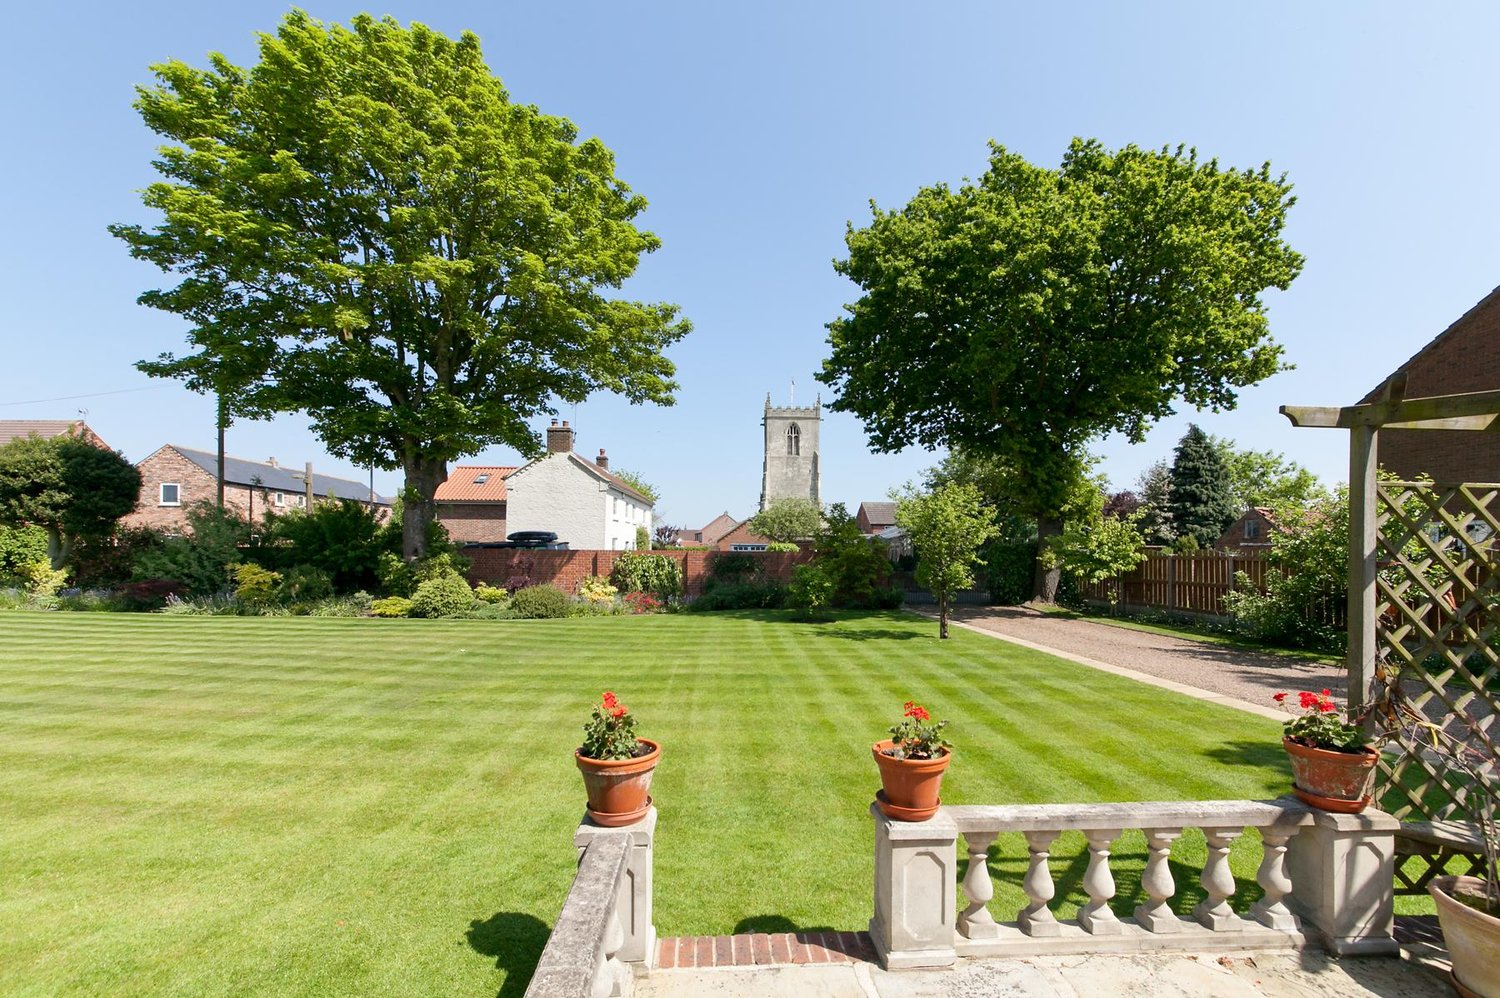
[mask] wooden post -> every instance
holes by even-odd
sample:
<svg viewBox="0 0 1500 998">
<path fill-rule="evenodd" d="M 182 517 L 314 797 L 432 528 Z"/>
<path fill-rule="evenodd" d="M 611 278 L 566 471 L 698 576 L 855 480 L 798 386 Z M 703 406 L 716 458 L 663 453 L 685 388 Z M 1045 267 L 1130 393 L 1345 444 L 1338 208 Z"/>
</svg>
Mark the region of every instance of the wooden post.
<svg viewBox="0 0 1500 998">
<path fill-rule="evenodd" d="M 1377 429 L 1369 424 L 1350 428 L 1348 604 L 1347 609 L 1348 651 L 1347 657 L 1348 703 L 1351 716 L 1365 704 L 1373 694 L 1376 642 L 1375 628 L 1377 553 Z"/>
<path fill-rule="evenodd" d="M 312 512 L 314 501 L 313 466 L 311 461 L 305 463 L 305 481 L 306 509 L 308 513 Z"/>
<path fill-rule="evenodd" d="M 1177 556 L 1167 558 L 1167 608 L 1168 612 L 1176 610 L 1176 566 Z"/>
</svg>

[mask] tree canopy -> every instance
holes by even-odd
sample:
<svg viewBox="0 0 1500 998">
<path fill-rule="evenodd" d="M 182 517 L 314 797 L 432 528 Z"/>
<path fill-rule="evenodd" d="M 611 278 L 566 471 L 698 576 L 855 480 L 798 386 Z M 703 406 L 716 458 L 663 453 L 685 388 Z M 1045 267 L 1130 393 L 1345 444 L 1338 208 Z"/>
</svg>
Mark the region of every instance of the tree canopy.
<svg viewBox="0 0 1500 998">
<path fill-rule="evenodd" d="M 30 525 L 44 529 L 48 536 L 48 554 L 53 568 L 61 567 L 77 540 L 109 536 L 120 519 L 135 508 L 142 484 L 139 472 L 123 455 L 68 436 L 45 439 L 33 435 L 13 440 L 0 449 L 0 523 L 15 527 Z"/>
<path fill-rule="evenodd" d="M 1316 475 L 1278 452 L 1267 450 L 1238 449 L 1234 440 L 1210 436 L 1228 475 L 1230 496 L 1238 514 L 1251 507 L 1275 507 L 1287 504 L 1303 505 L 1328 494 Z"/>
<path fill-rule="evenodd" d="M 1185 149 L 1150 151 L 1130 145 L 1112 153 L 1096 141 L 1074 140 L 1057 169 L 1037 166 L 1000 146 L 992 146 L 988 169 L 977 181 L 923 188 L 902 208 L 887 211 L 873 205 L 870 224 L 846 231 L 847 256 L 834 267 L 858 286 L 862 295 L 829 325 L 831 353 L 818 377 L 837 392 L 831 408 L 861 417 L 873 450 L 953 446 L 996 457 L 1022 477 L 1022 491 L 1033 498 L 1043 541 L 1060 530 L 1059 517 L 1089 441 L 1116 432 L 1138 442 L 1152 422 L 1173 412 L 1177 399 L 1198 408 L 1231 408 L 1238 390 L 1281 369 L 1281 347 L 1271 339 L 1262 295 L 1267 288 L 1286 288 L 1301 270 L 1302 260 L 1280 237 L 1292 199 L 1290 184 L 1265 165 L 1255 170 L 1228 170 Z M 1042 597 L 1056 582 L 1038 574 Z"/>
<path fill-rule="evenodd" d="M 820 506 L 810 498 L 800 497 L 788 497 L 774 500 L 763 510 L 754 515 L 747 521 L 746 526 L 750 533 L 763 537 L 772 542 L 786 543 L 810 539 L 818 535 L 823 525 L 823 512 Z"/>
<path fill-rule="evenodd" d="M 662 351 L 690 329 L 674 304 L 631 302 L 614 293 L 660 240 L 633 224 L 647 203 L 614 174 L 614 156 L 597 138 L 580 141 L 573 123 L 512 102 L 470 33 L 453 40 L 423 26 L 359 15 L 346 28 L 294 11 L 259 41 L 260 62 L 247 70 L 214 53 L 206 70 L 173 60 L 153 67 L 157 83 L 140 89 L 136 105 L 147 125 L 168 141 L 154 165 L 164 179 L 147 187 L 143 202 L 163 217 L 159 225 L 113 225 L 132 252 L 181 280 L 141 296 L 142 303 L 186 318 L 193 352 L 140 363 L 148 374 L 182 379 L 197 390 L 234 389 L 233 412 L 305 411 L 331 452 L 358 462 L 406 472 L 404 550 L 409 558 L 422 553 L 435 492 L 451 460 L 496 444 L 535 454 L 541 445 L 527 420 L 605 389 L 635 402 L 672 403 L 674 367 Z"/>
</svg>

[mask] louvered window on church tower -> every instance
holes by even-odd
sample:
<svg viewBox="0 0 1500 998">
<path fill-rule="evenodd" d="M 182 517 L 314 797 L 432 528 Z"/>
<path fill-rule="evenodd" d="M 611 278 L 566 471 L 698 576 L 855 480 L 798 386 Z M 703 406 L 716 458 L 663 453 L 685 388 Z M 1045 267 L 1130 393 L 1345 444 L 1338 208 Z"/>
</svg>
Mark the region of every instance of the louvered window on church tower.
<svg viewBox="0 0 1500 998">
<path fill-rule="evenodd" d="M 795 456 L 800 454 L 800 430 L 796 423 L 792 423 L 786 431 L 787 447 L 787 454 Z"/>
</svg>

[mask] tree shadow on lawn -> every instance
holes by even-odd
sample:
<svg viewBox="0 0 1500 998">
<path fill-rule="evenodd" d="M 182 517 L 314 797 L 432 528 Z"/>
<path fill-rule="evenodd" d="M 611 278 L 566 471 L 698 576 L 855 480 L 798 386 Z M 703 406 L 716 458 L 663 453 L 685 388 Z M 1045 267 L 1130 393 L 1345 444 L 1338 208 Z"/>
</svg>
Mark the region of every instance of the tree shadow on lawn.
<svg viewBox="0 0 1500 998">
<path fill-rule="evenodd" d="M 522 998 L 552 930 L 534 915 L 515 912 L 498 912 L 484 920 L 472 920 L 466 934 L 468 945 L 476 952 L 495 959 L 497 967 L 507 974 L 496 998 Z"/>
<path fill-rule="evenodd" d="M 1220 763 L 1232 766 L 1253 766 L 1283 772 L 1290 772 L 1285 749 L 1279 741 L 1263 740 L 1233 740 L 1223 742 L 1216 746 L 1205 750 L 1203 754 L 1208 758 Z M 1288 779 L 1286 793 L 1290 793 L 1290 779 Z"/>
</svg>

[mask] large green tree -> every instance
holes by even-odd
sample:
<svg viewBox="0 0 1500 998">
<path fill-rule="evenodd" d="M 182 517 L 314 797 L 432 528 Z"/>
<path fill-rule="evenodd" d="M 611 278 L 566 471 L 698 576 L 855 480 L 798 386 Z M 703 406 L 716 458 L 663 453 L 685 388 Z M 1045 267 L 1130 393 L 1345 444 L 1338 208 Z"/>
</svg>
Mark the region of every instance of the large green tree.
<svg viewBox="0 0 1500 998">
<path fill-rule="evenodd" d="M 1231 492 L 1229 474 L 1219 449 L 1205 432 L 1195 424 L 1190 424 L 1175 450 L 1170 472 L 1170 505 L 1174 530 L 1179 537 L 1191 537 L 1199 548 L 1210 548 L 1244 509 L 1237 508 Z"/>
<path fill-rule="evenodd" d="M 1114 432 L 1136 441 L 1180 399 L 1197 408 L 1232 408 L 1237 388 L 1260 381 L 1281 368 L 1281 348 L 1271 339 L 1261 294 L 1268 288 L 1287 288 L 1303 261 L 1280 237 L 1292 199 L 1290 184 L 1264 166 L 1254 170 L 1226 169 L 1187 150 L 1106 149 L 1096 141 L 1074 140 L 1058 169 L 1037 166 L 1000 146 L 993 146 L 987 171 L 975 181 L 923 188 L 901 209 L 883 210 L 873 204 L 870 224 L 846 232 L 848 256 L 834 265 L 863 292 L 830 327 L 831 352 L 819 377 L 838 393 L 831 408 L 860 416 L 875 451 L 956 446 L 997 457 L 1023 478 L 1022 490 L 1034 504 L 1043 541 L 1061 531 L 1061 514 L 1089 441 Z M 1053 599 L 1057 576 L 1037 565 L 1037 596 Z"/>
<path fill-rule="evenodd" d="M 47 553 L 53 569 L 63 566 L 77 541 L 110 536 L 119 520 L 135 508 L 141 489 L 141 474 L 124 456 L 73 437 L 41 438 L 34 435 L 13 440 L 0 449 L 0 523 L 12 527 L 34 526 L 47 531 Z"/>
<path fill-rule="evenodd" d="M 158 83 L 140 90 L 136 105 L 147 125 L 168 141 L 155 165 L 164 178 L 146 189 L 144 203 L 164 216 L 157 226 L 114 225 L 133 253 L 182 279 L 139 300 L 189 320 L 192 353 L 141 363 L 149 374 L 186 379 L 191 387 L 234 390 L 236 411 L 304 411 L 334 454 L 405 473 L 403 549 L 409 559 L 423 553 L 437 489 L 453 459 L 499 443 L 533 454 L 541 446 L 527 420 L 603 389 L 640 402 L 672 403 L 674 368 L 662 351 L 690 329 L 673 304 L 630 302 L 615 292 L 660 240 L 633 224 L 647 203 L 614 174 L 614 155 L 597 139 L 580 140 L 572 122 L 511 102 L 471 33 L 452 40 L 423 26 L 360 15 L 345 28 L 295 11 L 259 43 L 259 62 L 246 70 L 215 53 L 204 70 L 175 61 L 153 67 Z"/>
<path fill-rule="evenodd" d="M 1275 507 L 1287 504 L 1305 505 L 1328 494 L 1314 473 L 1275 451 L 1237 448 L 1234 440 L 1210 436 L 1228 475 L 1230 495 L 1238 513 L 1250 507 Z"/>
<path fill-rule="evenodd" d="M 746 527 L 749 532 L 773 542 L 786 543 L 810 539 L 818 535 L 823 525 L 823 511 L 819 504 L 807 497 L 784 497 L 770 502 L 765 509 L 758 512 L 747 521 Z"/>
</svg>

